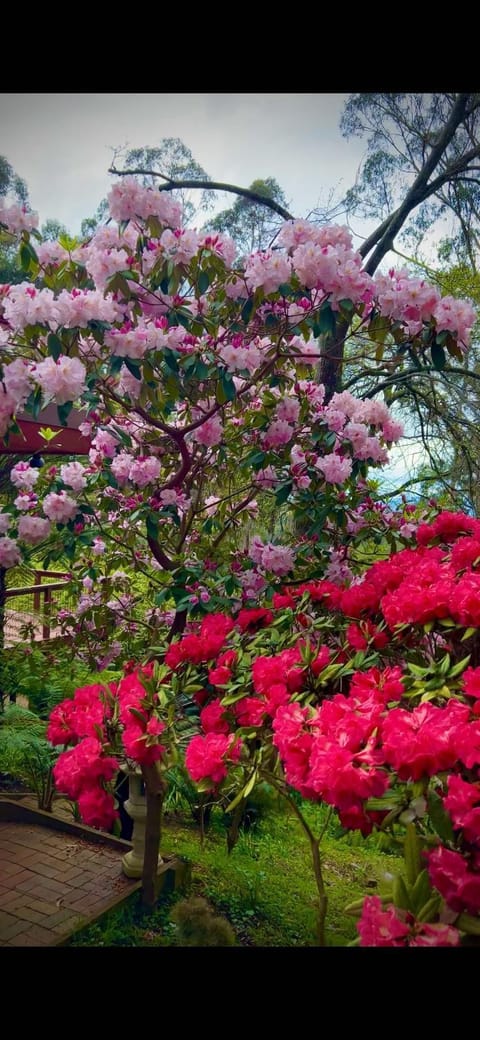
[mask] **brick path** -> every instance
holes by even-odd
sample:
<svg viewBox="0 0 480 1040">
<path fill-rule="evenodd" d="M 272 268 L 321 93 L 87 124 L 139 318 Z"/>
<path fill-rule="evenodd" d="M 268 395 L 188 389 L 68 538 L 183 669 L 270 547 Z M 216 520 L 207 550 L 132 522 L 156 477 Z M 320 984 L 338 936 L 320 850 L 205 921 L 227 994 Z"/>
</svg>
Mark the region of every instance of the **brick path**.
<svg viewBox="0 0 480 1040">
<path fill-rule="evenodd" d="M 28 823 L 0 821 L 0 946 L 37 946 L 50 945 L 60 942 L 82 924 L 95 918 L 138 886 L 137 881 L 127 879 L 121 872 L 121 852 L 103 845 L 91 843 L 71 834 L 56 831 Z"/>
</svg>

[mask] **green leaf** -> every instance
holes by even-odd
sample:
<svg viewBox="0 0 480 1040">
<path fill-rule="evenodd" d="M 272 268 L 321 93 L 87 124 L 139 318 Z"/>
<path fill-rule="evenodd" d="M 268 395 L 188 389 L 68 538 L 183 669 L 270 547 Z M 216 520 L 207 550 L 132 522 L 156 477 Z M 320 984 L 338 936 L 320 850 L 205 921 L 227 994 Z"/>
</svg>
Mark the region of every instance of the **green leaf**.
<svg viewBox="0 0 480 1040">
<path fill-rule="evenodd" d="M 418 876 L 416 881 L 411 891 L 411 900 L 413 912 L 417 917 L 422 908 L 431 900 L 433 894 L 427 869 L 423 869 Z"/>
<path fill-rule="evenodd" d="M 443 843 L 453 843 L 454 839 L 454 833 L 451 819 L 444 807 L 443 801 L 439 794 L 432 788 L 428 793 L 428 812 L 431 823 L 436 833 Z"/>
<path fill-rule="evenodd" d="M 224 404 L 233 400 L 236 394 L 235 386 L 231 378 L 225 374 L 220 377 L 220 378 L 217 384 L 216 391 L 216 399 L 219 404 Z"/>
<path fill-rule="evenodd" d="M 393 901 L 394 905 L 400 909 L 411 911 L 411 906 L 410 897 L 404 880 L 401 876 L 396 875 L 393 881 L 392 888 Z"/>
<path fill-rule="evenodd" d="M 265 460 L 267 454 L 263 451 L 254 451 L 246 457 L 243 461 L 242 466 L 261 466 Z"/>
<path fill-rule="evenodd" d="M 210 277 L 206 271 L 201 271 L 198 280 L 198 289 L 200 294 L 204 294 L 207 290 L 209 286 L 210 282 Z"/>
<path fill-rule="evenodd" d="M 178 373 L 178 362 L 177 358 L 178 356 L 175 352 L 168 348 L 163 352 L 163 357 L 165 364 L 169 370 L 173 373 Z"/>
<path fill-rule="evenodd" d="M 409 823 L 406 828 L 406 832 L 404 846 L 404 853 L 407 879 L 410 885 L 414 885 L 418 876 L 422 871 L 421 849 L 419 840 L 414 823 Z"/>
<path fill-rule="evenodd" d="M 110 373 L 115 375 L 119 373 L 122 367 L 124 360 L 124 358 L 116 355 L 112 355 L 110 359 L 109 365 Z"/>
<path fill-rule="evenodd" d="M 22 269 L 27 273 L 38 264 L 38 258 L 36 253 L 32 246 L 29 242 L 22 242 L 20 246 L 20 261 Z"/>
<path fill-rule="evenodd" d="M 257 780 L 257 770 L 255 770 L 246 785 L 243 792 L 243 797 L 246 799 L 249 795 L 253 789 Z"/>
<path fill-rule="evenodd" d="M 423 906 L 416 915 L 419 922 L 433 922 L 437 918 L 441 904 L 441 895 L 435 894 Z"/>
<path fill-rule="evenodd" d="M 443 346 L 448 338 L 448 330 L 442 330 L 441 332 L 437 332 L 436 337 L 436 344 L 439 346 Z"/>
<path fill-rule="evenodd" d="M 67 426 L 68 416 L 69 416 L 73 406 L 73 402 L 67 402 L 61 405 L 57 405 L 57 409 L 59 421 L 59 425 L 63 426 Z"/>
<path fill-rule="evenodd" d="M 321 334 L 333 335 L 336 327 L 336 317 L 329 304 L 328 303 L 323 305 L 319 313 L 316 324 L 318 327 L 320 335 Z M 314 334 L 317 334 L 314 327 Z"/>
<path fill-rule="evenodd" d="M 446 676 L 450 670 L 451 660 L 450 654 L 447 653 L 443 659 L 439 667 L 439 671 L 442 676 Z"/>
<path fill-rule="evenodd" d="M 148 514 L 146 520 L 146 528 L 148 537 L 156 541 L 158 537 L 159 525 L 159 517 L 155 514 Z"/>
<path fill-rule="evenodd" d="M 47 345 L 49 353 L 54 359 L 56 362 L 62 353 L 62 345 L 61 341 L 57 335 L 50 333 L 47 338 Z"/>
<path fill-rule="evenodd" d="M 142 377 L 138 362 L 134 361 L 125 356 L 124 361 L 125 366 L 128 370 L 136 379 L 140 381 Z"/>
<path fill-rule="evenodd" d="M 455 927 L 467 934 L 476 935 L 480 935 L 480 918 L 472 916 L 466 913 L 461 913 L 456 919 L 454 923 Z"/>
<path fill-rule="evenodd" d="M 279 505 L 287 501 L 292 491 L 293 484 L 292 480 L 281 487 L 279 489 L 276 493 L 275 498 L 277 504 Z"/>
<path fill-rule="evenodd" d="M 48 443 L 60 434 L 60 430 L 54 431 L 48 427 L 38 429 L 38 435 L 44 440 Z"/>
<path fill-rule="evenodd" d="M 446 356 L 443 347 L 436 342 L 432 344 L 431 350 L 432 360 L 433 365 L 436 370 L 441 371 L 445 368 L 446 364 Z"/>
<path fill-rule="evenodd" d="M 368 332 L 371 339 L 382 347 L 385 343 L 386 338 L 389 330 L 389 326 L 387 320 L 382 316 L 377 314 L 371 320 L 368 327 Z"/>
<path fill-rule="evenodd" d="M 463 671 L 465 669 L 471 658 L 471 654 L 469 654 L 450 669 L 448 676 L 449 680 L 458 677 Z"/>
<path fill-rule="evenodd" d="M 246 302 L 242 308 L 241 315 L 242 319 L 247 325 L 252 315 L 254 303 L 253 298 L 249 298 Z"/>
</svg>

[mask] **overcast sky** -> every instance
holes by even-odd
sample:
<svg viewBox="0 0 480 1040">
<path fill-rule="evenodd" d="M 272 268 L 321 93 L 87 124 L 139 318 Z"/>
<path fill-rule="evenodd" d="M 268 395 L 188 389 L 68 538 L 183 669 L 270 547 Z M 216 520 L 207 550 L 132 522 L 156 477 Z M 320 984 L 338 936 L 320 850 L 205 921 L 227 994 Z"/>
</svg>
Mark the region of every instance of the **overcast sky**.
<svg viewBox="0 0 480 1040">
<path fill-rule="evenodd" d="M 115 146 L 156 146 L 163 137 L 180 137 L 212 178 L 247 186 L 256 178 L 275 177 L 285 192 L 291 212 L 303 216 L 320 202 L 325 202 L 332 188 L 340 195 L 353 183 L 365 146 L 358 138 L 347 142 L 339 132 L 339 119 L 347 94 L 0 94 L 0 151 L 28 184 L 32 208 L 39 212 L 41 221 L 54 216 L 76 234 L 84 217 L 92 215 L 112 180 L 107 173 Z M 352 230 L 362 228 L 358 221 Z"/>
</svg>

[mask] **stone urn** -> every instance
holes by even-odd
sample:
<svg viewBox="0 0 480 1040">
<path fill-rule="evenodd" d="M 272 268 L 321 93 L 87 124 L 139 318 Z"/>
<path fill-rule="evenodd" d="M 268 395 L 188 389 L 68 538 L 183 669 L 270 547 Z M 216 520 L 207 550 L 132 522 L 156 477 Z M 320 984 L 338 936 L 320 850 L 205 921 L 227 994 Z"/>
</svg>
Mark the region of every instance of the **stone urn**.
<svg viewBox="0 0 480 1040">
<path fill-rule="evenodd" d="M 129 777 L 129 796 L 123 805 L 126 811 L 133 821 L 132 848 L 122 858 L 122 871 L 129 878 L 142 878 L 145 846 L 145 836 L 147 809 L 144 783 L 140 768 L 133 769 L 125 764 L 121 767 L 123 772 Z M 159 853 L 158 862 L 159 870 L 163 865 L 163 859 Z"/>
</svg>

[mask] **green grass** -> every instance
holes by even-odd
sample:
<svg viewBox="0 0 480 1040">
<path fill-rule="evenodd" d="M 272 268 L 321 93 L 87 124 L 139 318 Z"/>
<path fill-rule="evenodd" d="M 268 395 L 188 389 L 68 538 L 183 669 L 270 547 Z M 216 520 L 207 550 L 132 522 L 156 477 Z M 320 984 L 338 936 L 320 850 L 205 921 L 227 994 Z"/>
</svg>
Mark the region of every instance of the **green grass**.
<svg viewBox="0 0 480 1040">
<path fill-rule="evenodd" d="M 316 890 L 310 863 L 310 851 L 296 818 L 279 810 L 269 812 L 255 828 L 242 834 L 232 854 L 227 855 L 224 822 L 221 814 L 214 816 L 202 848 L 197 828 L 184 820 L 166 820 L 161 850 L 188 858 L 192 864 L 191 893 L 204 896 L 216 911 L 228 918 L 235 929 L 238 945 L 264 946 L 308 946 L 314 944 L 316 913 L 315 908 Z M 344 913 L 345 905 L 363 895 L 381 891 L 384 875 L 399 871 L 402 862 L 394 855 L 380 851 L 376 837 L 365 840 L 349 835 L 340 838 L 338 825 L 331 824 L 322 844 L 325 881 L 328 895 L 327 943 L 333 946 L 344 946 L 356 937 L 355 919 Z M 163 899 L 153 914 L 145 914 L 137 898 L 77 935 L 72 945 L 134 946 L 171 945 L 175 944 L 175 926 L 170 923 L 169 917 L 173 903 L 184 896 L 177 893 Z M 308 806 L 309 822 L 320 828 L 326 812 L 320 807 Z"/>
</svg>

